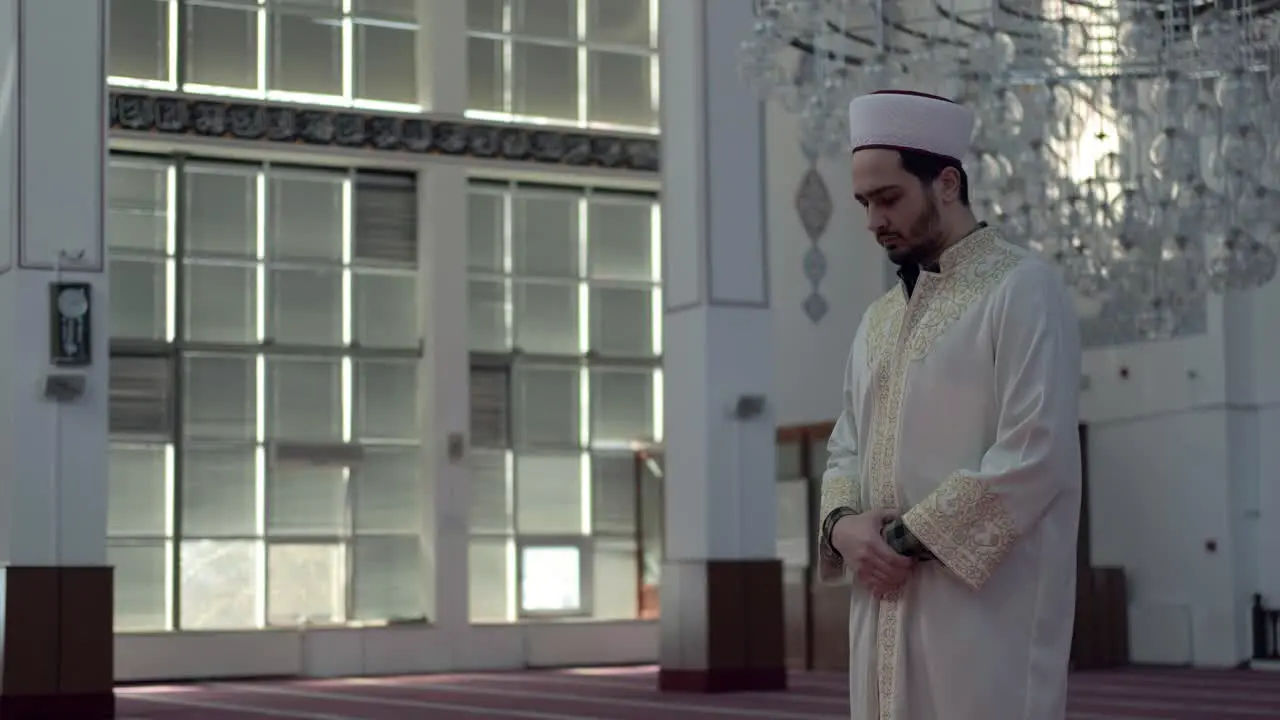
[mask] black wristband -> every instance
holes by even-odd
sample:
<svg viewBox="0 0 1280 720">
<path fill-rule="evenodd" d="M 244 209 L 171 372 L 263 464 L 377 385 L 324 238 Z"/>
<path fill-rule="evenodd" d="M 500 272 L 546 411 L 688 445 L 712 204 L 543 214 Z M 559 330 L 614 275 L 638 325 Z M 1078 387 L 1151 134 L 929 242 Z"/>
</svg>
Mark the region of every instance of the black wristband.
<svg viewBox="0 0 1280 720">
<path fill-rule="evenodd" d="M 831 542 L 831 534 L 837 522 L 841 519 L 845 517 L 859 514 L 853 508 L 846 506 L 841 506 L 832 510 L 824 519 L 821 531 L 821 543 L 824 548 L 833 554 L 835 558 L 843 560 L 841 554 L 834 547 Z"/>
<path fill-rule="evenodd" d="M 932 559 L 932 554 L 925 545 L 918 540 L 905 525 L 902 520 L 898 518 L 886 524 L 882 529 L 882 536 L 891 549 L 900 555 L 920 561 Z"/>
</svg>

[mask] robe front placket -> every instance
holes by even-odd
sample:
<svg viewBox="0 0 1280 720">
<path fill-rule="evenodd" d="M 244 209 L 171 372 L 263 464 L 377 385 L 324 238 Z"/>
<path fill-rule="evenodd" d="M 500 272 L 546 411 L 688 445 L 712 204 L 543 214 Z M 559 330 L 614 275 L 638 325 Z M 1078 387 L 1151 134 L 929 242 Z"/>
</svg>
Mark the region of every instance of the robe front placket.
<svg viewBox="0 0 1280 720">
<path fill-rule="evenodd" d="M 886 333 L 886 339 L 893 338 L 893 345 L 881 354 L 874 371 L 874 427 L 868 470 L 870 498 L 873 507 L 899 512 L 903 511 L 894 477 L 906 377 L 911 357 L 909 341 L 941 277 L 922 272 L 905 304 L 888 306 L 899 315 L 897 334 Z M 899 621 L 902 603 L 900 593 L 895 591 L 880 600 L 878 608 L 877 633 L 877 693 L 880 720 L 892 720 L 901 642 Z"/>
</svg>

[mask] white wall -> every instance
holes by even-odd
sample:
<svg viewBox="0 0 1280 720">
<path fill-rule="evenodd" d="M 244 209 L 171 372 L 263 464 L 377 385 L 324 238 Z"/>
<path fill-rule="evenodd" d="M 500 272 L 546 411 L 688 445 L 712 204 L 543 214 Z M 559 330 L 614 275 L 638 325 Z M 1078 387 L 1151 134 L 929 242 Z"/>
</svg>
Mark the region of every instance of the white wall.
<svg viewBox="0 0 1280 720">
<path fill-rule="evenodd" d="M 1280 285 L 1243 298 L 1211 299 L 1207 334 L 1173 341 L 1088 350 L 1083 365 L 1087 387 L 1082 393 L 1082 419 L 1088 423 L 1093 565 L 1123 565 L 1129 578 L 1132 655 L 1135 661 L 1231 666 L 1250 655 L 1248 600 L 1259 588 L 1280 605 L 1280 564 L 1259 549 L 1280 546 L 1280 376 L 1280 338 L 1273 315 L 1260 309 L 1280 305 Z M 861 210 L 852 199 L 849 167 L 839 159 L 823 161 L 820 167 L 834 200 L 834 215 L 821 244 L 829 267 L 821 288 L 832 309 L 819 324 L 812 324 L 799 305 L 810 290 L 801 261 L 809 245 L 794 208 L 794 192 L 808 164 L 796 145 L 795 119 L 770 107 L 768 168 L 771 283 L 775 312 L 778 422 L 787 425 L 833 420 L 839 412 L 842 374 L 848 348 L 863 310 L 885 290 L 890 270 L 865 228 Z"/>
<path fill-rule="evenodd" d="M 767 111 L 767 182 L 770 284 L 777 339 L 775 347 L 777 422 L 782 426 L 833 420 L 840 412 L 843 371 L 854 334 L 865 308 L 885 291 L 889 263 L 864 226 L 864 213 L 853 199 L 851 167 L 843 158 L 821 160 L 819 168 L 831 196 L 833 216 L 819 245 L 826 258 L 827 272 L 818 289 L 830 308 L 819 324 L 811 323 L 801 307 L 810 290 L 802 261 L 811 245 L 795 209 L 796 192 L 809 164 L 798 148 L 798 120 L 771 103 Z"/>
</svg>

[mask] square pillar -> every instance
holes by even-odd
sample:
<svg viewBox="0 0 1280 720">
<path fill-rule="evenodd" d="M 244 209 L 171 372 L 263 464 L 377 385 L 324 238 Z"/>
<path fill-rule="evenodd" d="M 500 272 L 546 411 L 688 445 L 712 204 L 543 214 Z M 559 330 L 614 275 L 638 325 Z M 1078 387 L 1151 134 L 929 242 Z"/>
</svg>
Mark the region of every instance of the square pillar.
<svg viewBox="0 0 1280 720">
<path fill-rule="evenodd" d="M 764 186 L 764 108 L 737 73 L 738 46 L 754 23 L 753 4 L 739 0 L 660 0 L 663 200 L 662 225 L 665 290 L 664 358 L 666 559 L 661 580 L 661 636 L 659 685 L 662 690 L 707 692 L 786 689 L 783 631 L 782 566 L 776 551 L 776 448 L 773 400 L 774 342 L 768 273 Z"/>
<path fill-rule="evenodd" d="M 0 218 L 0 327 L 6 340 L 0 352 L 0 532 L 0 719 L 61 717 L 91 720 L 114 717 L 112 573 L 106 562 L 108 467 L 109 317 L 104 238 L 104 179 L 106 163 L 105 3 L 70 0 L 14 0 L 0 4 Z M 55 399 L 48 390 L 52 375 L 77 391 Z M 76 283 L 60 301 L 54 285 L 59 283 Z M 73 323 L 54 322 L 59 313 Z"/>
</svg>

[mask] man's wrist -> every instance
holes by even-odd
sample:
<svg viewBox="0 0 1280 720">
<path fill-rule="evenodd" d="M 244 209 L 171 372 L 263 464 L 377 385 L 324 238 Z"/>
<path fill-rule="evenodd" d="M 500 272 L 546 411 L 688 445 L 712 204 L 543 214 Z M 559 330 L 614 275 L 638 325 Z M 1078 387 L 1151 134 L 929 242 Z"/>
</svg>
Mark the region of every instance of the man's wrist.
<svg viewBox="0 0 1280 720">
<path fill-rule="evenodd" d="M 820 544 L 822 549 L 832 554 L 836 559 L 843 560 L 842 556 L 831 542 L 832 533 L 837 523 L 845 517 L 857 515 L 857 511 L 850 507 L 846 506 L 842 506 L 834 509 L 824 518 L 821 530 L 820 539 Z"/>
</svg>

